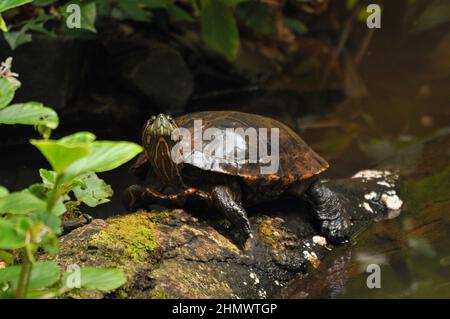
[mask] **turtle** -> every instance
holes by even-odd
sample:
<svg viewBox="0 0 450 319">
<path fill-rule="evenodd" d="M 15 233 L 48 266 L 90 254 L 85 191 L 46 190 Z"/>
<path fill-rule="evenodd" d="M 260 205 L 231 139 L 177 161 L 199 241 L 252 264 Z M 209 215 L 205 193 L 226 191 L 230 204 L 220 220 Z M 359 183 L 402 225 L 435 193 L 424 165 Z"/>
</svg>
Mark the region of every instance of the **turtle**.
<svg viewBox="0 0 450 319">
<path fill-rule="evenodd" d="M 340 197 L 336 194 L 320 180 L 319 175 L 329 168 L 328 162 L 319 155 L 293 130 L 278 120 L 260 115 L 235 111 L 205 111 L 185 114 L 175 118 L 165 114 L 154 115 L 147 121 L 142 130 L 142 142 L 144 150 L 130 168 L 131 172 L 143 180 L 151 174 L 154 181 L 151 186 L 131 185 L 125 192 L 124 203 L 127 208 L 132 211 L 154 204 L 182 208 L 204 205 L 221 213 L 230 222 L 235 239 L 243 245 L 252 235 L 251 228 L 246 209 L 251 206 L 279 199 L 294 198 L 306 198 L 310 204 L 311 211 L 320 226 L 320 231 L 330 242 L 341 243 L 348 240 L 351 222 Z M 270 148 L 273 156 L 278 147 L 277 169 L 270 171 L 267 155 Z M 250 152 L 257 144 L 262 151 L 252 158 Z M 234 142 L 228 149 L 222 145 L 227 138 Z M 208 127 L 215 134 L 204 141 Z M 256 134 L 257 141 L 250 137 L 251 133 Z M 181 146 L 190 146 L 187 151 Z M 271 129 L 270 140 L 267 133 Z"/>
</svg>

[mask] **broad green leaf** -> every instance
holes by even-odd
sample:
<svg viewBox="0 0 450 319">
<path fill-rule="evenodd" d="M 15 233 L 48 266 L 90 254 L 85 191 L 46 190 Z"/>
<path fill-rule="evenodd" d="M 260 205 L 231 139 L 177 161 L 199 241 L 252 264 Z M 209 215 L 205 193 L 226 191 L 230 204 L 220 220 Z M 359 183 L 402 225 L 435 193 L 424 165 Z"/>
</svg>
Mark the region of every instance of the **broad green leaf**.
<svg viewBox="0 0 450 319">
<path fill-rule="evenodd" d="M 73 191 L 77 199 L 83 202 L 91 207 L 95 207 L 99 205 L 104 203 L 109 202 L 109 198 L 113 195 L 113 191 L 110 185 L 108 185 L 105 181 L 101 179 L 94 173 L 86 173 L 79 178 L 85 184 L 82 186 L 74 187 Z"/>
<path fill-rule="evenodd" d="M 86 145 L 92 142 L 96 139 L 95 135 L 89 132 L 79 132 L 72 134 L 62 138 L 58 140 L 59 142 L 70 145 L 86 144 Z"/>
<path fill-rule="evenodd" d="M 25 190 L 25 191 L 13 193 L 5 197 L 0 198 L 0 214 L 27 214 L 38 211 L 45 210 L 46 206 L 46 202 L 33 195 L 29 191 Z"/>
<path fill-rule="evenodd" d="M 44 169 L 40 169 L 39 172 L 41 178 L 44 185 L 47 189 L 53 189 L 55 186 L 56 179 L 57 177 L 57 173 L 54 171 Z"/>
<path fill-rule="evenodd" d="M 7 197 L 5 196 L 9 195 L 9 193 L 8 189 L 2 186 L 0 186 L 0 198 Z"/>
<path fill-rule="evenodd" d="M 25 234 L 18 231 L 15 224 L 11 222 L 4 219 L 0 219 L 0 249 L 16 249 L 24 247 L 25 243 Z M 2 281 L 0 275 L 0 284 Z"/>
<path fill-rule="evenodd" d="M 14 97 L 15 89 L 13 85 L 8 79 L 1 77 L 0 78 L 0 110 L 6 107 L 11 102 Z"/>
<path fill-rule="evenodd" d="M 35 125 L 42 125 L 51 129 L 55 129 L 59 126 L 59 121 L 57 113 L 53 109 L 46 107 L 42 104 L 37 102 L 29 102 L 27 103 L 23 103 L 10 105 L 9 107 L 5 108 L 0 111 L 0 124 L 12 124 Z"/>
<path fill-rule="evenodd" d="M 19 216 L 17 217 L 19 218 L 15 219 L 16 229 L 18 232 L 18 233 L 23 234 L 27 233 L 31 228 L 33 225 L 33 221 L 29 218 L 25 216 Z"/>
<path fill-rule="evenodd" d="M 33 290 L 28 290 L 26 296 L 27 299 L 52 299 L 61 295 L 62 291 L 58 289 L 37 289 Z"/>
<path fill-rule="evenodd" d="M 80 278 L 81 288 L 90 289 L 97 289 L 103 291 L 109 291 L 120 287 L 126 282 L 126 278 L 122 271 L 115 269 L 86 268 L 80 268 Z M 73 275 L 75 274 L 67 272 L 64 276 L 63 285 L 67 287 L 69 276 Z"/>
<path fill-rule="evenodd" d="M 61 233 L 61 217 L 57 215 L 54 213 L 50 214 L 46 211 L 40 211 L 36 213 L 35 213 L 31 216 L 34 222 L 37 223 L 41 223 L 45 225 L 51 229 L 54 233 L 59 234 Z M 44 247 L 47 249 L 48 251 L 48 247 Z"/>
<path fill-rule="evenodd" d="M 33 264 L 30 279 L 29 285 L 29 289 L 33 289 L 46 288 L 53 285 L 59 280 L 60 276 L 60 268 L 58 264 L 54 262 L 50 261 L 43 261 L 41 262 L 37 262 Z M 13 265 L 0 270 L 0 283 L 9 282 L 15 290 L 16 286 L 17 288 L 19 277 L 20 271 L 22 266 L 20 265 Z"/>
<path fill-rule="evenodd" d="M 40 223 L 35 223 L 30 227 L 31 241 L 36 244 L 40 247 L 44 249 L 51 254 L 56 254 L 59 246 L 59 242 L 57 237 L 57 233 L 59 233 L 59 226 L 56 231 L 47 225 Z"/>
<path fill-rule="evenodd" d="M 89 145 L 89 153 L 86 157 L 81 158 L 68 167 L 65 174 L 65 179 L 70 179 L 76 176 L 89 172 L 102 172 L 114 169 L 129 161 L 130 160 L 142 151 L 142 147 L 134 143 L 128 142 L 97 141 L 96 141 Z"/>
<path fill-rule="evenodd" d="M 81 4 L 81 28 L 92 32 L 95 33 L 97 32 L 95 26 L 96 15 L 97 15 L 96 5 L 95 1 L 92 1 L 87 3 L 85 2 Z"/>
<path fill-rule="evenodd" d="M 15 258 L 13 254 L 9 252 L 2 250 L 0 250 L 0 261 L 3 261 L 8 264 L 12 264 L 13 263 Z"/>
<path fill-rule="evenodd" d="M 61 15 L 66 19 L 73 13 L 67 10 L 69 5 L 75 4 L 79 6 L 80 10 L 80 29 L 86 30 L 91 32 L 96 33 L 95 22 L 97 15 L 97 6 L 95 1 L 89 1 L 71 0 L 64 6 L 60 8 Z M 72 29 L 66 29 L 70 31 Z"/>
<path fill-rule="evenodd" d="M 73 163 L 85 156 L 89 153 L 89 149 L 86 143 L 66 143 L 56 140 L 31 140 L 31 144 L 37 147 L 46 158 L 57 173 L 62 173 Z"/>
<path fill-rule="evenodd" d="M 0 13 L 19 6 L 32 2 L 34 0 L 2 0 L 0 3 Z"/>
<path fill-rule="evenodd" d="M 8 28 L 1 14 L 0 15 L 0 30 L 4 32 L 8 32 Z"/>
<path fill-rule="evenodd" d="M 283 19 L 284 26 L 285 24 L 286 26 L 294 31 L 299 34 L 303 34 L 307 32 L 308 30 L 305 24 L 303 24 L 300 20 L 296 19 L 293 19 L 285 17 Z"/>
<path fill-rule="evenodd" d="M 22 28 L 21 30 L 17 31 L 11 31 L 3 33 L 3 35 L 6 41 L 12 50 L 14 50 L 21 45 L 32 41 L 32 37 L 31 34 L 26 33 L 26 29 Z"/>
<path fill-rule="evenodd" d="M 223 55 L 227 60 L 232 61 L 236 58 L 239 46 L 239 35 L 236 21 L 231 8 L 225 4 L 223 0 L 202 0 L 201 17 L 202 33 L 202 37 L 207 46 Z"/>
<path fill-rule="evenodd" d="M 48 200 L 47 199 L 47 196 L 48 190 L 43 183 L 36 183 L 31 185 L 27 188 L 28 192 L 40 199 L 44 201 Z"/>
<path fill-rule="evenodd" d="M 65 205 L 62 197 L 60 197 L 56 203 L 51 211 L 52 214 L 57 216 L 61 216 L 63 214 L 67 211 L 67 209 Z"/>
</svg>

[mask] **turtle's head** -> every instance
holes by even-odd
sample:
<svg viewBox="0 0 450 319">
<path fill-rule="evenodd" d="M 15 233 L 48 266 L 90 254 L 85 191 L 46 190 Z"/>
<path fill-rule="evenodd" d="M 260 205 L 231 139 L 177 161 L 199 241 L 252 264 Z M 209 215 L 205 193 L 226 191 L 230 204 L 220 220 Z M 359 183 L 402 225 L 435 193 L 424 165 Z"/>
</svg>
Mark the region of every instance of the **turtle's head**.
<svg viewBox="0 0 450 319">
<path fill-rule="evenodd" d="M 144 133 L 144 138 L 143 142 L 144 146 L 151 144 L 153 138 L 158 138 L 162 137 L 167 140 L 167 141 L 171 139 L 171 135 L 173 130 L 177 128 L 177 126 L 173 118 L 169 115 L 163 114 L 162 113 L 156 116 L 152 116 L 147 122 L 144 128 L 143 135 Z"/>
<path fill-rule="evenodd" d="M 172 149 L 177 142 L 172 139 L 172 132 L 178 127 L 174 119 L 169 115 L 163 114 L 159 114 L 159 115 L 151 117 L 147 122 L 143 130 L 142 139 L 143 145 L 148 158 L 157 176 L 161 178 L 168 184 L 172 185 L 179 182 L 181 179 L 179 172 L 182 164 L 176 164 L 172 159 L 171 155 Z"/>
</svg>

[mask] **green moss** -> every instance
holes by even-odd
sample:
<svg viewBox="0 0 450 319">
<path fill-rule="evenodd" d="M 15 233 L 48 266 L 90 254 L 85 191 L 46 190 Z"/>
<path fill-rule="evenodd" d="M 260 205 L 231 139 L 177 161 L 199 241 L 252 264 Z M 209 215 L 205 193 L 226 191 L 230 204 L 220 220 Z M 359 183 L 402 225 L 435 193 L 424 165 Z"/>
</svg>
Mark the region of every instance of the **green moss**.
<svg viewBox="0 0 450 319">
<path fill-rule="evenodd" d="M 176 297 L 172 295 L 169 294 L 162 289 L 159 289 L 155 291 L 151 294 L 151 299 L 176 299 Z"/>
<path fill-rule="evenodd" d="M 260 241 L 264 243 L 272 246 L 277 242 L 277 238 L 278 238 L 280 234 L 280 230 L 279 230 L 273 225 L 273 221 L 272 219 L 268 217 L 263 215 L 263 216 L 259 217 L 256 219 L 256 223 L 258 227 L 258 232 Z"/>
<path fill-rule="evenodd" d="M 433 202 L 443 201 L 450 198 L 450 165 L 447 168 L 436 174 L 415 180 L 410 180 L 404 183 L 403 192 L 407 200 L 409 208 L 414 211 L 418 210 Z"/>
<path fill-rule="evenodd" d="M 140 213 L 131 214 L 127 216 L 122 216 L 118 218 L 111 218 L 109 221 L 109 225 L 99 233 L 93 236 L 93 238 L 90 242 L 91 246 L 108 247 L 109 249 L 118 250 L 123 254 L 118 258 L 128 258 L 134 261 L 142 261 L 146 257 L 148 253 L 154 251 L 158 246 L 154 232 L 155 226 L 154 222 L 151 221 L 149 213 L 145 212 L 138 212 Z"/>
<path fill-rule="evenodd" d="M 161 212 L 156 212 L 151 214 L 149 217 L 150 221 L 151 221 L 154 223 L 161 223 L 170 216 L 170 211 L 166 210 L 165 210 Z"/>
</svg>

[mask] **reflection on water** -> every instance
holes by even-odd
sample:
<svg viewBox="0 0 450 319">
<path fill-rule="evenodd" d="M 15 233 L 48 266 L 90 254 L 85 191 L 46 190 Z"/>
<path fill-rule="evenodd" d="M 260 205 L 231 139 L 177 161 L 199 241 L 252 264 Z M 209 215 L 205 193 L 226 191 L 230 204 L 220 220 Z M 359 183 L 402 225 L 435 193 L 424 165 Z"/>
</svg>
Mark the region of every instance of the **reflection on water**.
<svg viewBox="0 0 450 319">
<path fill-rule="evenodd" d="M 298 130 L 306 141 L 333 166 L 325 173 L 325 178 L 348 177 L 360 170 L 378 167 L 399 171 L 403 185 L 401 197 L 405 204 L 399 217 L 373 224 L 350 245 L 338 247 L 321 265 L 320 269 L 309 277 L 302 277 L 290 284 L 282 293 L 282 297 L 299 298 L 445 297 L 450 299 L 450 30 L 441 27 L 432 32 L 419 33 L 408 37 L 387 27 L 375 31 L 373 43 L 357 68 L 359 88 L 364 84 L 366 95 L 351 97 L 323 116 L 311 115 L 297 116 L 299 110 L 282 110 L 277 96 L 271 100 L 264 96 L 256 108 L 248 110 L 274 116 Z M 20 189 L 31 183 L 38 180 L 37 168 L 46 166 L 45 162 L 31 145 L 19 148 L 11 147 L 7 149 L 7 155 L 2 158 L 1 183 L 14 191 Z M 101 176 L 112 185 L 118 195 L 127 186 L 134 183 L 125 166 L 117 170 Z M 381 289 L 369 289 L 366 284 L 367 276 L 366 269 L 369 264 L 378 264 L 381 268 Z M 123 212 L 119 196 L 114 196 L 111 203 L 88 212 L 100 217 Z M 141 123 L 136 123 L 136 127 L 131 129 L 137 135 Z M 127 139 L 120 131 L 119 139 Z"/>
<path fill-rule="evenodd" d="M 361 169 L 379 167 L 397 170 L 402 178 L 401 198 L 406 203 L 399 217 L 377 223 L 362 233 L 350 247 L 339 247 L 322 265 L 317 273 L 308 278 L 300 278 L 291 283 L 284 296 L 294 298 L 435 298 L 450 298 L 450 93 L 449 42 L 450 32 L 447 28 L 443 33 L 440 44 L 431 45 L 426 36 L 420 37 L 406 47 L 379 44 L 377 51 L 361 69 L 361 76 L 364 80 L 370 95 L 347 100 L 333 112 L 316 121 L 303 122 L 303 137 L 333 164 L 328 173 L 328 177 L 346 177 Z M 368 264 L 378 264 L 381 269 L 381 289 L 368 289 L 366 282 L 369 275 L 366 271 Z M 443 47 L 447 48 L 444 55 Z"/>
</svg>

